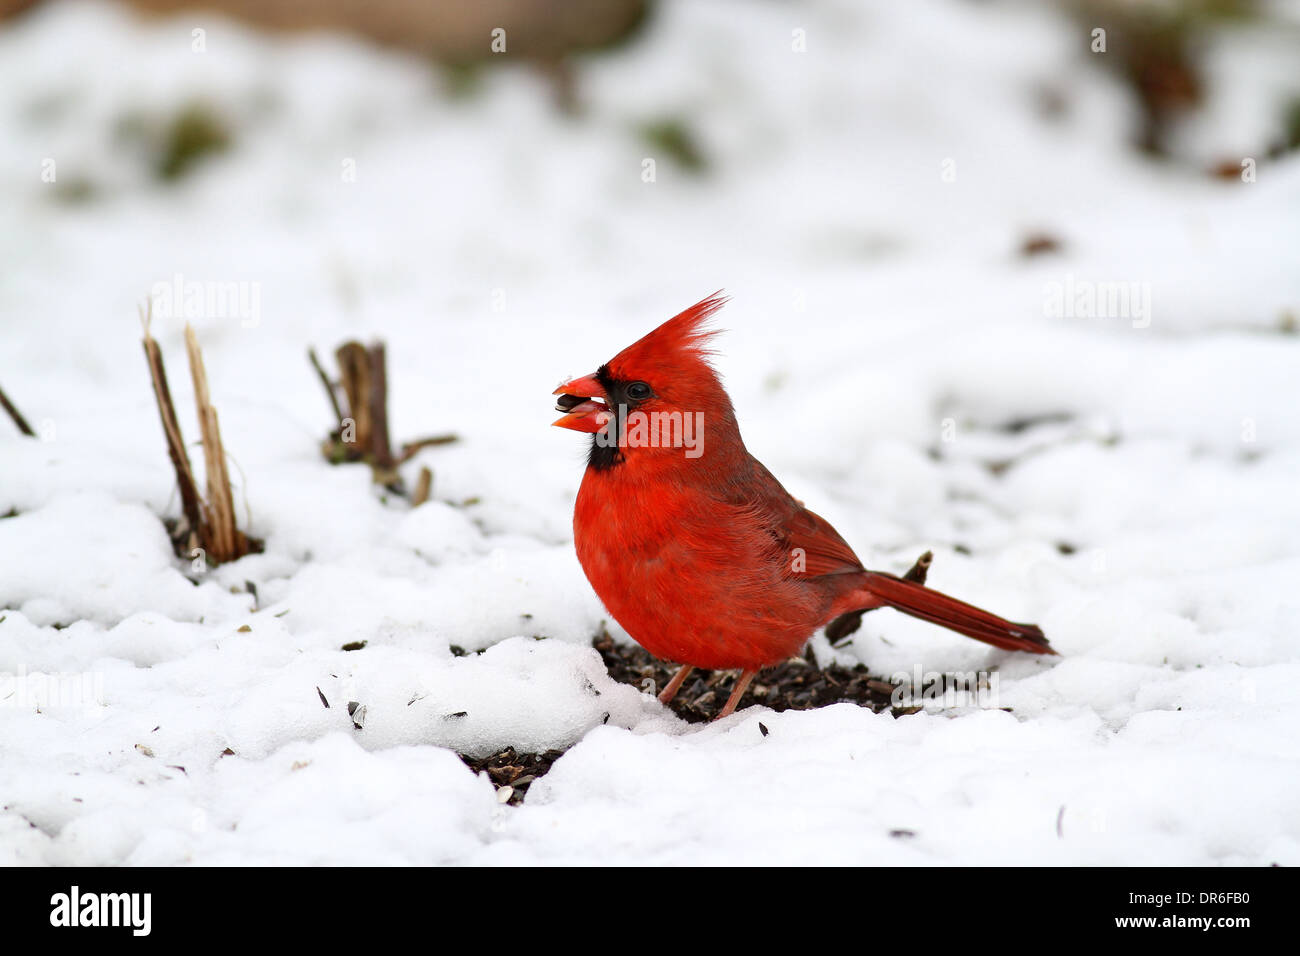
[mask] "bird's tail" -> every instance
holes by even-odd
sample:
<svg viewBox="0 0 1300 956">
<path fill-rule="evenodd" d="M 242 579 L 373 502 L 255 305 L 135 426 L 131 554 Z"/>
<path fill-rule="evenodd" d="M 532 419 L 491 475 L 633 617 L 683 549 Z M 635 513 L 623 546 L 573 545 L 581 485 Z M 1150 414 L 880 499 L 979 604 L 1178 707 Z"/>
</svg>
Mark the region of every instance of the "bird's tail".
<svg viewBox="0 0 1300 956">
<path fill-rule="evenodd" d="M 864 586 L 879 602 L 914 617 L 945 627 L 972 638 L 1006 650 L 1016 650 L 1039 654 L 1056 654 L 1039 627 L 1031 624 L 1014 623 L 918 583 L 881 572 L 866 572 Z"/>
</svg>

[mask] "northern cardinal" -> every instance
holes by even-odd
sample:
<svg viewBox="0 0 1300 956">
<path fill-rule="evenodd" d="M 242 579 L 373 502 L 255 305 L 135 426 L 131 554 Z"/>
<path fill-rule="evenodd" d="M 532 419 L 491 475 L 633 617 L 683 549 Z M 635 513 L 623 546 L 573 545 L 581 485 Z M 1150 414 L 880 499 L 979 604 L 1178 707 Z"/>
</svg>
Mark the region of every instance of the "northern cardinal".
<svg viewBox="0 0 1300 956">
<path fill-rule="evenodd" d="M 1055 655 L 1038 626 L 1014 623 L 909 580 L 866 569 L 833 526 L 798 502 L 744 446 L 728 395 L 708 360 L 706 320 L 727 301 L 717 293 L 688 308 L 618 354 L 592 374 L 564 383 L 555 392 L 562 417 L 553 424 L 593 436 L 587 467 L 575 504 L 574 529 L 577 555 L 591 585 L 613 617 L 651 654 L 682 665 L 659 698 L 667 704 L 694 668 L 742 670 L 720 717 L 731 714 L 756 672 L 796 654 L 817 629 L 842 616 L 887 606 L 1003 649 Z"/>
</svg>

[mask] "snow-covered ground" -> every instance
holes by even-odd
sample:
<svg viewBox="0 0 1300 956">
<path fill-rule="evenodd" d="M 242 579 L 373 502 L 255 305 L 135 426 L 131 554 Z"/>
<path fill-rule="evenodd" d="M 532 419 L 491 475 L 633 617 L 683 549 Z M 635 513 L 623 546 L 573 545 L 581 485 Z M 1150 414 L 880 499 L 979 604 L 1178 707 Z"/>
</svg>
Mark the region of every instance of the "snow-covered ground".
<svg viewBox="0 0 1300 956">
<path fill-rule="evenodd" d="M 41 434 L 27 440 L 1 418 L 0 605 L 0 864 L 406 863 L 1300 864 L 1300 338 L 1283 330 L 1300 320 L 1300 159 L 1259 160 L 1253 184 L 1144 162 L 1126 147 L 1134 109 L 1073 26 L 1036 7 L 955 2 L 774 4 L 691 1 L 666 5 L 636 45 L 580 67 L 583 116 L 558 115 L 544 81 L 522 66 L 503 66 L 469 99 L 450 99 L 428 65 L 337 38 L 268 39 L 206 14 L 145 22 L 113 7 L 51 3 L 0 36 L 0 384 Z M 574 559 L 569 520 L 586 450 L 579 436 L 552 428 L 552 390 L 719 286 L 730 292 L 719 359 L 752 451 L 876 567 L 898 571 L 932 547 L 931 585 L 1046 629 L 1061 659 L 1005 654 L 888 611 L 868 616 L 850 647 L 818 651 L 881 673 L 995 671 L 997 700 L 896 718 L 844 704 L 802 713 L 751 708 L 713 725 L 686 725 L 638 688 L 612 682 L 590 642 L 605 616 Z M 173 555 L 160 519 L 180 512 L 140 346 L 139 303 L 180 275 L 182 282 L 246 283 L 249 308 L 194 315 L 236 480 L 238 510 L 267 552 L 198 574 Z M 364 466 L 329 467 L 318 450 L 331 418 L 304 351 L 376 336 L 387 340 L 394 437 L 457 431 L 463 440 L 417 457 L 435 471 L 434 500 L 416 509 L 376 491 Z M 134 129 L 200 98 L 226 120 L 234 145 L 173 185 L 153 181 Z M 515 808 L 455 755 L 570 748 Z M 1219 160 L 1251 146 L 1238 103 L 1242 80 L 1183 136 Z M 178 311 L 155 319 L 187 440 L 197 439 Z M 709 167 L 693 176 L 636 133 L 667 117 L 693 129 Z M 1032 232 L 1058 238 L 1061 251 L 1025 259 L 1017 250 Z M 1036 108 L 1045 85 L 1064 93 L 1065 114 L 1049 120 Z M 1087 314 L 1104 283 L 1132 295 Z M 347 701 L 366 705 L 363 730 L 348 717 Z"/>
</svg>

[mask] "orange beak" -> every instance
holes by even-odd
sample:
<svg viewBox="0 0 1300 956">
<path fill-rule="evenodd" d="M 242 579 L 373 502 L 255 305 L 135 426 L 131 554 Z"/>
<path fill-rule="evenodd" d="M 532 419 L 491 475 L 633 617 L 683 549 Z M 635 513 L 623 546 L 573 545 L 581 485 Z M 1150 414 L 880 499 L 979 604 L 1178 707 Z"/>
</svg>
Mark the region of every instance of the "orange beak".
<svg viewBox="0 0 1300 956">
<path fill-rule="evenodd" d="M 561 396 L 557 401 L 556 410 L 566 413 L 552 425 L 591 434 L 600 431 L 611 418 L 611 412 L 606 402 L 607 396 L 603 387 L 593 374 L 564 383 L 552 393 Z"/>
</svg>

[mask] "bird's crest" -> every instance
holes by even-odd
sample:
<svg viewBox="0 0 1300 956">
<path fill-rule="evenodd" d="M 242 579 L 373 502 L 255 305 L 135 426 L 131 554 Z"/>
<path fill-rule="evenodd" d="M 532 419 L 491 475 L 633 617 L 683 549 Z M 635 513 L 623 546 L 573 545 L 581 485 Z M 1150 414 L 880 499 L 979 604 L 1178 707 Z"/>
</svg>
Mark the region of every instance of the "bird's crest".
<svg viewBox="0 0 1300 956">
<path fill-rule="evenodd" d="M 666 369 L 680 374 L 691 370 L 713 372 L 707 358 L 713 353 L 707 346 L 708 340 L 720 330 L 704 327 L 707 320 L 727 303 L 728 299 L 720 290 L 668 320 L 633 344 L 624 349 L 608 363 L 609 370 L 621 378 L 646 378 Z"/>
</svg>

